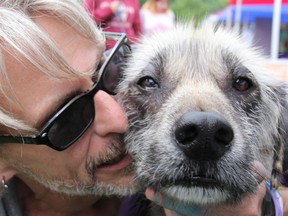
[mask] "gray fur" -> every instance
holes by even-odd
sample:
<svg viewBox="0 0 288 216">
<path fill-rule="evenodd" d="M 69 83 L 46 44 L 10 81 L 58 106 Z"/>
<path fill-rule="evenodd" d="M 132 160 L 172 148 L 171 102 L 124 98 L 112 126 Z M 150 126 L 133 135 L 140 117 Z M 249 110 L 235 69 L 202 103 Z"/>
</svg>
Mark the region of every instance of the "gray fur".
<svg viewBox="0 0 288 216">
<path fill-rule="evenodd" d="M 255 192 L 259 181 L 251 162 L 256 160 L 262 163 L 268 171 L 267 175 L 272 178 L 273 186 L 277 186 L 278 175 L 282 170 L 281 164 L 285 131 L 282 120 L 286 98 L 286 86 L 265 69 L 263 60 L 257 50 L 252 49 L 235 34 L 220 28 L 216 29 L 207 25 L 194 29 L 193 24 L 178 24 L 174 30 L 159 33 L 143 39 L 136 46 L 127 66 L 123 81 L 119 87 L 119 96 L 129 117 L 130 125 L 126 138 L 128 151 L 134 156 L 137 175 L 136 179 L 145 187 L 149 186 L 162 191 L 168 195 L 189 203 L 203 204 L 224 203 L 236 203 L 245 194 Z M 233 130 L 233 140 L 229 143 L 230 149 L 219 158 L 212 160 L 197 160 L 188 157 L 179 149 L 175 135 L 175 125 L 186 112 L 202 112 L 217 113 L 229 123 Z M 239 77 L 245 77 L 253 83 L 251 88 L 241 91 L 235 89 L 234 84 Z M 205 175 L 213 178 L 219 183 L 214 185 L 198 185 L 195 181 L 196 177 Z"/>
</svg>

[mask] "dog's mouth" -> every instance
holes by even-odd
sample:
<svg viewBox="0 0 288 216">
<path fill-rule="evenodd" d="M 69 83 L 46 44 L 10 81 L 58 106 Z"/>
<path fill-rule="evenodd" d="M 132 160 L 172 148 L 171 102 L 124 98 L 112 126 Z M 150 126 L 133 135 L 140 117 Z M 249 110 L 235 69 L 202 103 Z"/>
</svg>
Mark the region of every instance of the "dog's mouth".
<svg viewBox="0 0 288 216">
<path fill-rule="evenodd" d="M 201 176 L 194 176 L 190 178 L 178 179 L 173 183 L 176 185 L 177 185 L 189 187 L 197 186 L 204 187 L 212 187 L 219 186 L 221 183 L 214 178 L 213 177 Z"/>
<path fill-rule="evenodd" d="M 212 188 L 218 187 L 224 184 L 215 178 L 207 176 L 192 176 L 194 177 L 175 178 L 177 179 L 169 180 L 165 180 L 161 181 L 160 186 L 161 187 L 179 186 L 188 187 L 193 187 Z"/>
</svg>

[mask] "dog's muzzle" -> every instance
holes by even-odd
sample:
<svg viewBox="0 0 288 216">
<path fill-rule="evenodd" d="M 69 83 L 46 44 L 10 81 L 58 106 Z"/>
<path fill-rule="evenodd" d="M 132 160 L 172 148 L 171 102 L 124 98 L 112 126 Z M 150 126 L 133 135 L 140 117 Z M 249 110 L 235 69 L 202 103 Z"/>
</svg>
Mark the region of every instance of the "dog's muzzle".
<svg viewBox="0 0 288 216">
<path fill-rule="evenodd" d="M 222 116 L 216 113 L 210 112 L 198 112 L 192 111 L 186 113 L 176 122 L 175 135 L 178 147 L 182 150 L 187 157 L 192 160 L 205 161 L 215 160 L 223 156 L 226 151 L 230 149 L 232 140 L 234 136 L 233 131 L 231 126 L 226 119 Z"/>
</svg>

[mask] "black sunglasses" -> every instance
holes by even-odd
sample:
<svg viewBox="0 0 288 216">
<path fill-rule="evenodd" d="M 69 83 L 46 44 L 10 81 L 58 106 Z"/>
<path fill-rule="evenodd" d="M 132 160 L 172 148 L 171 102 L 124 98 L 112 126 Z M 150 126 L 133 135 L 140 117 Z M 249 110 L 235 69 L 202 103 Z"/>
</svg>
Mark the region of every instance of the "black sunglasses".
<svg viewBox="0 0 288 216">
<path fill-rule="evenodd" d="M 123 69 L 122 67 L 126 59 L 131 52 L 131 48 L 129 44 L 129 41 L 125 34 L 106 32 L 104 33 L 107 43 L 113 41 L 115 44 L 113 48 L 106 52 L 108 56 L 98 72 L 100 75 L 98 81 L 86 92 L 75 97 L 68 102 L 50 118 L 37 135 L 29 137 L 27 136 L 22 136 L 0 135 L 0 144 L 9 143 L 38 144 L 36 145 L 47 145 L 56 150 L 60 151 L 66 149 L 79 139 L 94 121 L 95 115 L 95 110 L 93 98 L 95 94 L 98 90 L 102 90 L 110 94 L 115 95 L 115 90 L 122 76 Z"/>
</svg>

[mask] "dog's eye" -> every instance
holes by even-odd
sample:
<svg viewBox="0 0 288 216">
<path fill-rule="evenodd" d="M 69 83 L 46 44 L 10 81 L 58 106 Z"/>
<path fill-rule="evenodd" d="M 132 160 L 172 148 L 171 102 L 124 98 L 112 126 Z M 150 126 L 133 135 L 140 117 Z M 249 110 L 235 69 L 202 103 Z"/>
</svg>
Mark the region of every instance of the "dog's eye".
<svg viewBox="0 0 288 216">
<path fill-rule="evenodd" d="M 144 77 L 140 78 L 138 82 L 137 83 L 140 87 L 146 90 L 151 90 L 157 88 L 159 88 L 159 86 L 157 82 L 151 77 L 149 76 Z"/>
<path fill-rule="evenodd" d="M 251 80 L 245 77 L 238 77 L 235 81 L 233 85 L 234 88 L 239 91 L 246 91 L 250 89 L 253 85 L 253 84 Z"/>
</svg>

